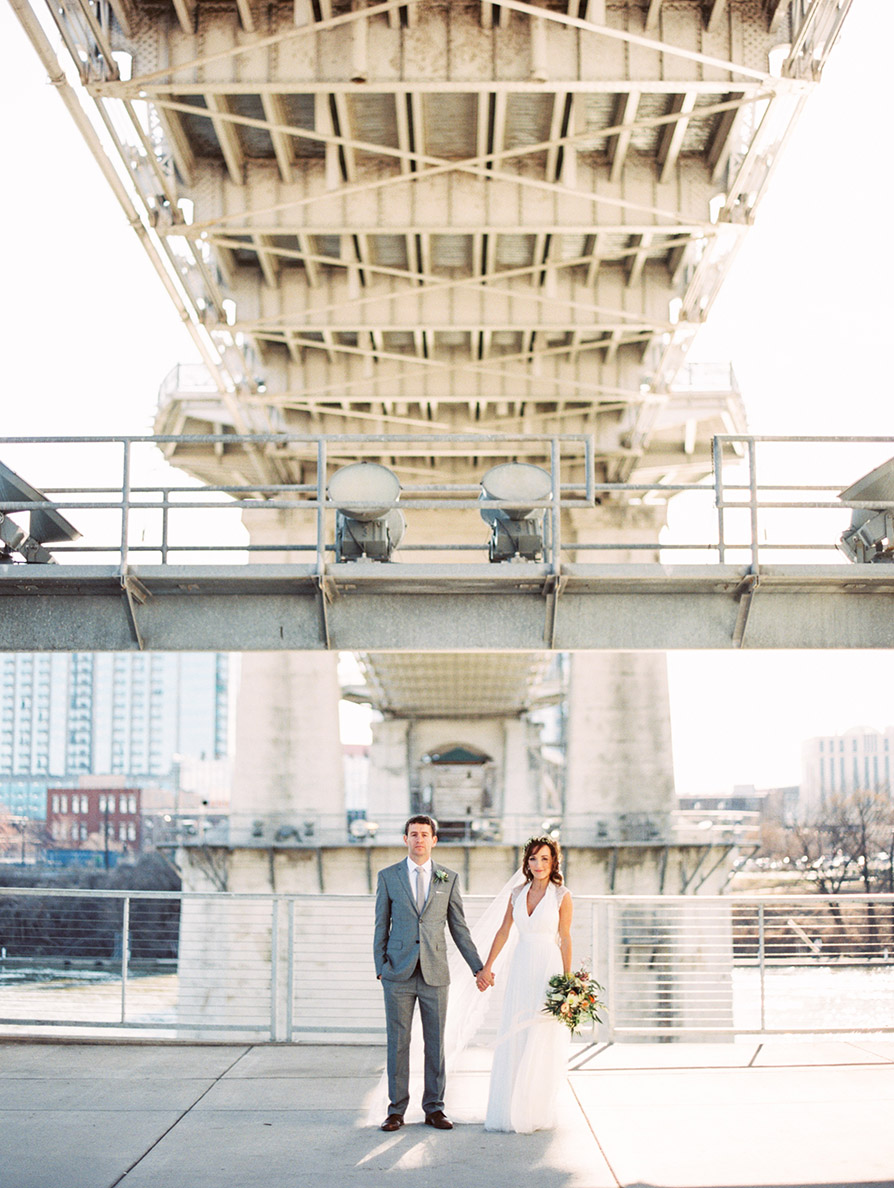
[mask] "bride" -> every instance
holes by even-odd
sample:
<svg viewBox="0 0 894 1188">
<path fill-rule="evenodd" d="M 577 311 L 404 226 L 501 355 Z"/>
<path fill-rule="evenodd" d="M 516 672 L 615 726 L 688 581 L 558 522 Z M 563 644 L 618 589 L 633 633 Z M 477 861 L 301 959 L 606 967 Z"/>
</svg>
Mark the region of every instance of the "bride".
<svg viewBox="0 0 894 1188">
<path fill-rule="evenodd" d="M 485 1130 L 527 1133 L 555 1126 L 557 1094 L 565 1078 L 570 1035 L 565 1027 L 543 1011 L 549 980 L 555 974 L 572 971 L 571 923 L 573 911 L 571 894 L 563 885 L 560 844 L 551 837 L 534 837 L 527 842 L 522 863 L 523 884 L 512 890 L 501 925 L 497 931 L 484 966 L 477 979 L 480 991 L 494 984 L 493 965 L 515 929 L 515 946 L 505 978 L 505 993 L 493 1064 L 485 1125 Z"/>
</svg>

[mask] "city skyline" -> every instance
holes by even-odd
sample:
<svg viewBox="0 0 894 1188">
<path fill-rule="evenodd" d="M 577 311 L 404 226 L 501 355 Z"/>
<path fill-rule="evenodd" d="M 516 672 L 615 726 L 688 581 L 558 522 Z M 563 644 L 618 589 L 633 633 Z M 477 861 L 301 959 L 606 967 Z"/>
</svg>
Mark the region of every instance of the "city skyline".
<svg viewBox="0 0 894 1188">
<path fill-rule="evenodd" d="M 0 800 L 12 811 L 32 815 L 42 802 L 41 787 L 93 776 L 119 776 L 122 780 L 154 783 L 181 782 L 181 767 L 226 759 L 230 750 L 230 656 L 225 653 L 20 653 L 0 655 Z"/>
</svg>

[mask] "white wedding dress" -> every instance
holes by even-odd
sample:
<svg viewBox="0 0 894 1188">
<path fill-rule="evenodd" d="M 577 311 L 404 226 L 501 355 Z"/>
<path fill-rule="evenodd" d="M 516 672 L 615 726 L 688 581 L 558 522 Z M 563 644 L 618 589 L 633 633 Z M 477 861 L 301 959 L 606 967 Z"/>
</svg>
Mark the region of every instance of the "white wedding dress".
<svg viewBox="0 0 894 1188">
<path fill-rule="evenodd" d="M 485 1126 L 485 1130 L 524 1133 L 555 1127 L 558 1091 L 566 1077 L 570 1037 L 567 1027 L 543 1011 L 550 977 L 564 970 L 558 942 L 559 906 L 567 890 L 552 883 L 530 916 L 527 909 L 527 884 L 513 893 L 513 916 L 517 940 L 505 977 L 505 994 L 493 1063 Z"/>
</svg>

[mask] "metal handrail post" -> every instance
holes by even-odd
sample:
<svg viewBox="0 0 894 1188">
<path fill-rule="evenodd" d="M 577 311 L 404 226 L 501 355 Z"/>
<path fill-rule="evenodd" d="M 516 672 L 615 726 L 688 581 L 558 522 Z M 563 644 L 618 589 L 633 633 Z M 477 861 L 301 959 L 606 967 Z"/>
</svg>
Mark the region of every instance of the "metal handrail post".
<svg viewBox="0 0 894 1188">
<path fill-rule="evenodd" d="M 121 1007 L 120 1020 L 123 1025 L 126 1021 L 126 1007 L 127 985 L 129 970 L 129 958 L 130 896 L 128 895 L 123 901 L 122 926 L 122 953 L 121 976 Z"/>
<path fill-rule="evenodd" d="M 169 505 L 170 490 L 167 488 L 162 489 L 162 522 L 161 545 L 161 561 L 163 565 L 167 564 L 168 552 Z"/>
<path fill-rule="evenodd" d="M 611 1010 L 613 997 L 609 990 L 611 980 L 611 957 L 608 940 L 609 936 L 609 917 L 610 905 L 605 900 L 601 900 L 591 907 L 591 947 L 594 976 L 599 983 L 606 987 L 607 1009 L 604 1022 L 600 1025 L 601 1037 L 611 1042 L 612 1038 Z"/>
<path fill-rule="evenodd" d="M 277 1009 L 278 973 L 278 957 L 279 897 L 273 897 L 271 907 L 271 946 L 270 969 L 270 1041 L 275 1043 L 277 1036 Z"/>
<path fill-rule="evenodd" d="M 760 1029 L 762 1033 L 766 1027 L 765 975 L 765 960 L 764 903 L 760 902 L 758 910 L 758 939 L 759 949 L 758 953 L 759 963 L 760 1005 Z"/>
<path fill-rule="evenodd" d="M 325 438 L 320 438 L 317 447 L 317 565 L 318 571 L 321 575 L 325 573 L 325 512 L 327 452 Z"/>
<path fill-rule="evenodd" d="M 561 568 L 561 504 L 560 454 L 558 438 L 553 437 L 550 443 L 552 482 L 552 495 L 553 505 L 551 519 L 553 528 L 550 546 L 552 570 L 557 575 Z"/>
<path fill-rule="evenodd" d="M 122 567 L 126 566 L 128 559 L 128 544 L 130 501 L 130 440 L 126 438 L 122 441 L 123 449 L 123 466 L 121 520 L 120 562 Z"/>
<path fill-rule="evenodd" d="M 608 1008 L 608 1033 L 606 1038 L 609 1042 L 613 1042 L 614 1036 L 614 1026 L 612 1020 L 612 1010 L 615 1000 L 616 979 L 615 974 L 616 960 L 615 925 L 617 912 L 616 903 L 605 903 L 606 922 L 604 938 L 606 953 L 606 979 L 605 984 Z"/>
<path fill-rule="evenodd" d="M 288 904 L 288 917 L 287 921 L 288 931 L 287 974 L 286 1019 L 286 1042 L 291 1043 L 293 1039 L 294 970 L 295 944 L 295 910 L 296 904 L 294 899 L 289 899 Z"/>
<path fill-rule="evenodd" d="M 712 443 L 713 464 L 714 474 L 715 502 L 718 518 L 718 563 L 723 564 L 725 560 L 724 512 L 723 483 L 723 477 L 722 470 L 723 464 L 722 445 L 715 434 Z"/>
<path fill-rule="evenodd" d="M 749 487 L 749 501 L 751 532 L 751 545 L 752 565 L 755 573 L 759 566 L 758 513 L 757 499 L 758 495 L 756 468 L 756 443 L 752 437 L 748 441 Z"/>
</svg>

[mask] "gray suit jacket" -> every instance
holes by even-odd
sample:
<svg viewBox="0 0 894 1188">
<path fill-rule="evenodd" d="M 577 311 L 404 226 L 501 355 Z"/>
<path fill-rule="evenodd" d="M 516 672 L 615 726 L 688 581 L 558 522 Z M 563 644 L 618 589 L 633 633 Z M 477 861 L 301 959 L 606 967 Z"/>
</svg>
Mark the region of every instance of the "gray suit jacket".
<svg viewBox="0 0 894 1188">
<path fill-rule="evenodd" d="M 429 893 L 421 914 L 417 910 L 405 859 L 380 871 L 378 877 L 375 912 L 374 953 L 376 974 L 385 980 L 402 981 L 412 976 L 418 961 L 424 981 L 431 985 L 446 985 L 450 981 L 446 947 L 445 924 L 469 967 L 476 973 L 483 965 L 466 924 L 456 873 L 433 861 L 433 869 Z M 439 880 L 436 872 L 443 872 L 447 879 Z"/>
</svg>

